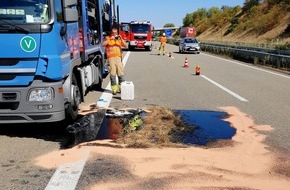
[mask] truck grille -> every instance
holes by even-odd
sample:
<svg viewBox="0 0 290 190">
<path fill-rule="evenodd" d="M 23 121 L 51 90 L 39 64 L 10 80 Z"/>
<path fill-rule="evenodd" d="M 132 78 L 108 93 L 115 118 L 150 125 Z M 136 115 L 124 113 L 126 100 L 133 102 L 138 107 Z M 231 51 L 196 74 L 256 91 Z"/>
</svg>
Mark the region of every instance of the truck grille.
<svg viewBox="0 0 290 190">
<path fill-rule="evenodd" d="M 16 92 L 18 91 L 14 92 L 0 92 L 0 110 L 16 110 L 18 108 L 20 99 L 20 92 Z"/>
<path fill-rule="evenodd" d="M 1 74 L 0 76 L 0 80 L 12 80 L 17 76 L 10 74 Z"/>
<path fill-rule="evenodd" d="M 5 87 L 10 86 L 8 87 L 15 86 L 27 86 L 33 81 L 37 66 L 38 62 L 38 58 L 32 59 L 28 58 L 24 58 L 10 59 L 0 58 L 0 87 Z M 42 72 L 46 72 L 44 68 Z"/>
<path fill-rule="evenodd" d="M 134 39 L 137 40 L 146 40 L 147 38 L 147 36 L 134 36 Z"/>
<path fill-rule="evenodd" d="M 15 93 L 3 93 L 2 96 L 2 100 L 8 101 L 11 100 L 16 100 L 17 96 L 17 94 Z"/>
<path fill-rule="evenodd" d="M 18 106 L 19 106 L 19 102 L 11 103 L 10 101 L 9 103 L 5 102 L 6 103 L 0 102 L 0 110 L 17 110 Z"/>
</svg>

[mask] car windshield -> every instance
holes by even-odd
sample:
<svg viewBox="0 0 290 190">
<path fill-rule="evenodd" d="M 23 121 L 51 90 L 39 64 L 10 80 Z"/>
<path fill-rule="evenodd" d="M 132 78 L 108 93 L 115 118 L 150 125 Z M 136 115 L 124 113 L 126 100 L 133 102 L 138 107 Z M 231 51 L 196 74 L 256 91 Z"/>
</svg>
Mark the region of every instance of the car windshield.
<svg viewBox="0 0 290 190">
<path fill-rule="evenodd" d="M 148 33 L 150 29 L 150 25 L 146 24 L 132 24 L 131 28 L 132 26 L 132 32 L 135 33 Z"/>
<path fill-rule="evenodd" d="M 0 3 L 0 20 L 8 22 L 11 22 L 15 24 L 26 23 L 47 23 L 48 21 L 48 1 L 50 0 L 1 0 Z"/>
<path fill-rule="evenodd" d="M 184 42 L 187 43 L 198 43 L 196 39 L 185 39 Z"/>
</svg>

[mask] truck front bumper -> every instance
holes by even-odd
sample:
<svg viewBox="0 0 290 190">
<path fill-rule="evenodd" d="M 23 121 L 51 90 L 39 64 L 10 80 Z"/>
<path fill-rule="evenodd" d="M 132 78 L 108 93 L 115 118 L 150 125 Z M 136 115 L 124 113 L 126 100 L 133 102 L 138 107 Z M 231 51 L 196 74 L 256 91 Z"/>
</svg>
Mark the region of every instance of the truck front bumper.
<svg viewBox="0 0 290 190">
<path fill-rule="evenodd" d="M 26 87 L 10 87 L 0 88 L 0 124 L 9 123 L 35 123 L 62 121 L 65 117 L 64 100 L 64 96 L 60 89 L 62 89 L 62 81 L 56 82 L 47 83 L 35 80 L 30 86 Z M 29 94 L 32 89 L 44 89 L 49 88 L 53 90 L 53 97 L 48 101 L 29 101 Z"/>
<path fill-rule="evenodd" d="M 137 48 L 142 48 L 149 47 L 153 44 L 152 43 L 151 41 L 130 41 L 129 46 Z"/>
</svg>

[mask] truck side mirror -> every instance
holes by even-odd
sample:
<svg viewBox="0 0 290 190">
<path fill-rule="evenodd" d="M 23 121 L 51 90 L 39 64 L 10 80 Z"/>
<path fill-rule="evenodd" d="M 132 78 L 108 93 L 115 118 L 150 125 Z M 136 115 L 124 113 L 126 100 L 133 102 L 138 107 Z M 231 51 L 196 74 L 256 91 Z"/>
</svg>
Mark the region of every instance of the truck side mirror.
<svg viewBox="0 0 290 190">
<path fill-rule="evenodd" d="M 78 20 L 78 11 L 75 9 L 65 8 L 64 11 L 64 22 L 77 22 Z"/>
<path fill-rule="evenodd" d="M 76 6 L 77 4 L 77 0 L 62 0 L 63 4 L 63 7 L 66 8 L 66 7 L 71 8 L 72 6 Z"/>
<path fill-rule="evenodd" d="M 77 22 L 78 20 L 78 12 L 76 8 L 72 8 L 72 7 L 77 5 L 77 0 L 62 0 L 63 4 L 63 10 L 64 22 Z"/>
</svg>

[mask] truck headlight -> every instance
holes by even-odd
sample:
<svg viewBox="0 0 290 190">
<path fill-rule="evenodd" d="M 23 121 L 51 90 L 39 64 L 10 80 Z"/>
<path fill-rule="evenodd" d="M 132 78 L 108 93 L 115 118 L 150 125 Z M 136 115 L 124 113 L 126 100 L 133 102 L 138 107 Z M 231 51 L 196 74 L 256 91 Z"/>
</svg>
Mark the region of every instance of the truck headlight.
<svg viewBox="0 0 290 190">
<path fill-rule="evenodd" d="M 34 88 L 36 89 L 31 89 L 29 93 L 29 96 L 28 101 L 33 101 L 37 102 L 44 101 L 50 101 L 52 100 L 54 96 L 54 92 L 52 88 Z"/>
</svg>

